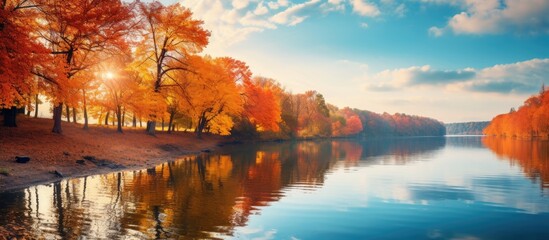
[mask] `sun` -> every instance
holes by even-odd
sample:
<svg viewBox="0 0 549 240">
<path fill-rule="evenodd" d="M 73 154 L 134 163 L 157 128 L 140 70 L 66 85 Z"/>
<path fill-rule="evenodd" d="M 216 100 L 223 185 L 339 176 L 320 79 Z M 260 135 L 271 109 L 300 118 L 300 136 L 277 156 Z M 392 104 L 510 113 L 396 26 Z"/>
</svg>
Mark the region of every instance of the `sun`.
<svg viewBox="0 0 549 240">
<path fill-rule="evenodd" d="M 112 72 L 108 71 L 106 73 L 105 71 L 104 77 L 107 79 L 112 79 L 114 78 L 114 74 Z"/>
</svg>

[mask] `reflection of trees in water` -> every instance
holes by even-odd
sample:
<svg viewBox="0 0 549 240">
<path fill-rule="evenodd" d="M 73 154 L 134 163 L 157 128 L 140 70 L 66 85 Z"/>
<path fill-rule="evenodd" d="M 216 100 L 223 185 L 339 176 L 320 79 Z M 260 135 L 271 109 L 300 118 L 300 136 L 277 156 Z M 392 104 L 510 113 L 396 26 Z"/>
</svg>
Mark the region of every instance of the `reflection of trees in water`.
<svg viewBox="0 0 549 240">
<path fill-rule="evenodd" d="M 80 194 L 72 194 L 80 190 L 81 183 L 81 179 L 74 179 L 72 180 L 53 183 L 48 186 L 38 186 L 30 187 L 24 190 L 15 192 L 8 192 L 0 194 L 0 226 L 7 226 L 12 225 L 17 226 L 19 238 L 26 239 L 44 238 L 49 239 L 53 236 L 57 236 L 67 239 L 75 239 L 89 231 L 91 226 L 87 221 L 89 214 L 86 207 L 82 207 L 82 199 Z M 50 203 L 46 206 L 44 203 Z M 0 237 L 2 233 L 0 230 Z"/>
<path fill-rule="evenodd" d="M 249 145 L 226 150 L 217 154 L 188 157 L 179 161 L 167 163 L 145 170 L 107 174 L 101 176 L 63 181 L 50 187 L 39 187 L 43 190 L 35 193 L 17 192 L 0 199 L 12 203 L 0 206 L 0 213 L 8 219 L 25 222 L 29 229 L 46 229 L 33 231 L 38 236 L 60 236 L 70 239 L 83 235 L 113 239 L 126 237 L 141 238 L 207 238 L 223 235 L 231 235 L 235 226 L 245 226 L 251 214 L 260 214 L 260 209 L 283 197 L 288 188 L 312 189 L 324 183 L 326 173 L 342 159 L 347 164 L 354 164 L 370 157 L 386 155 L 397 156 L 404 163 L 414 156 L 441 148 L 445 143 L 443 138 L 417 138 L 408 140 L 388 139 L 363 142 L 343 141 L 310 141 Z M 34 203 L 49 215 L 47 219 L 39 215 Z M 25 199 L 48 199 L 43 202 Z"/>
<path fill-rule="evenodd" d="M 513 165 L 519 165 L 527 177 L 534 181 L 540 180 L 541 188 L 549 188 L 549 141 L 533 140 L 522 140 L 511 138 L 486 137 L 482 139 L 482 143 L 496 154 L 499 158 L 508 160 Z"/>
<path fill-rule="evenodd" d="M 18 192 L 6 192 L 0 193 L 0 236 L 9 239 L 8 237 L 15 237 L 17 233 L 17 235 L 24 236 L 28 236 L 32 226 L 33 220 L 31 214 L 26 205 L 29 204 L 25 191 L 20 191 Z M 30 192 L 30 189 L 25 190 Z"/>
<path fill-rule="evenodd" d="M 482 137 L 476 136 L 448 136 L 450 137 L 446 137 L 446 144 L 449 146 L 457 147 L 470 148 L 484 148 L 482 141 L 481 142 Z"/>
<path fill-rule="evenodd" d="M 322 184 L 324 181 L 324 176 L 327 170 L 333 166 L 334 162 L 330 156 L 331 151 L 330 142 L 326 141 L 321 142 L 300 142 L 296 143 L 288 142 L 273 144 L 266 144 L 243 146 L 243 148 L 229 149 L 224 153 L 231 157 L 234 163 L 233 175 L 240 183 L 242 190 L 242 195 L 237 198 L 234 218 L 239 226 L 246 224 L 248 216 L 260 207 L 265 206 L 274 201 L 278 201 L 283 195 L 284 188 L 297 183 L 301 186 Z"/>
<path fill-rule="evenodd" d="M 373 161 L 380 161 L 385 164 L 403 164 L 423 158 L 425 155 L 432 154 L 437 150 L 442 149 L 446 143 L 446 138 L 442 137 L 411 137 L 409 138 L 387 138 L 373 139 L 360 142 L 363 149 L 361 157 L 362 160 Z M 382 156 L 382 159 L 375 158 Z"/>
<path fill-rule="evenodd" d="M 275 188 L 279 190 L 282 187 L 292 184 L 307 184 L 314 185 L 323 183 L 326 171 L 334 165 L 335 161 L 332 157 L 332 146 L 330 141 L 302 141 L 298 142 L 289 142 L 261 144 L 245 146 L 229 149 L 227 149 L 225 153 L 231 156 L 235 163 L 235 170 L 240 169 L 247 169 L 239 172 L 246 173 L 250 168 L 255 171 L 256 167 L 264 169 L 261 173 L 270 176 L 270 172 L 273 168 L 275 173 L 279 169 L 277 174 L 280 181 Z"/>
</svg>

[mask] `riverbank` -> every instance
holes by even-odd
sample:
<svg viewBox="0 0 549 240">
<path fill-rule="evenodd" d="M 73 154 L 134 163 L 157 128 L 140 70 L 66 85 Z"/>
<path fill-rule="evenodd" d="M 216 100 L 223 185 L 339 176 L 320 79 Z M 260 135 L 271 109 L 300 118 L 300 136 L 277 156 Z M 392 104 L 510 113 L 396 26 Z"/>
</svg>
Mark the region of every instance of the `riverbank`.
<svg viewBox="0 0 549 240">
<path fill-rule="evenodd" d="M 215 150 L 220 142 L 225 141 L 225 137 L 205 134 L 200 140 L 192 133 L 177 132 L 170 134 L 163 132 L 158 132 L 156 136 L 146 135 L 143 129 L 137 129 L 125 128 L 123 134 L 117 133 L 115 127 L 97 126 L 92 126 L 87 130 L 83 130 L 81 124 L 63 122 L 63 135 L 51 133 L 51 127 L 53 123 L 51 119 L 38 119 L 19 117 L 17 128 L 0 127 L 0 192 L 27 187 L 33 185 L 52 182 L 65 178 L 77 177 L 125 170 L 149 168 L 164 162 L 175 160 L 186 155 L 197 154 L 205 150 Z M 31 160 L 26 163 L 18 163 L 14 160 L 16 156 L 28 156 Z"/>
</svg>

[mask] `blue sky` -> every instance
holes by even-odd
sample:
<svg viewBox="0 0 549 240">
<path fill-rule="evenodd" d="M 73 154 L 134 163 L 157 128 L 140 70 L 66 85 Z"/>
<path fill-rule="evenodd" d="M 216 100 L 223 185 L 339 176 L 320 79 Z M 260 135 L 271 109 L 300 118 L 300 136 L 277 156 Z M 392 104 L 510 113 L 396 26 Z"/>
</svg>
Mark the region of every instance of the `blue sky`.
<svg viewBox="0 0 549 240">
<path fill-rule="evenodd" d="M 205 53 L 217 56 L 230 56 L 247 62 L 254 74 L 275 79 L 294 93 L 315 89 L 323 94 L 328 102 L 340 107 L 346 106 L 379 112 L 400 112 L 431 117 L 447 122 L 489 120 L 496 115 L 518 106 L 529 96 L 537 92 L 543 82 L 549 85 L 549 1 L 541 0 L 335 0 L 181 0 L 181 4 L 194 12 L 194 17 L 205 20 L 205 27 L 213 33 Z M 179 1 L 164 0 L 165 5 Z"/>
</svg>

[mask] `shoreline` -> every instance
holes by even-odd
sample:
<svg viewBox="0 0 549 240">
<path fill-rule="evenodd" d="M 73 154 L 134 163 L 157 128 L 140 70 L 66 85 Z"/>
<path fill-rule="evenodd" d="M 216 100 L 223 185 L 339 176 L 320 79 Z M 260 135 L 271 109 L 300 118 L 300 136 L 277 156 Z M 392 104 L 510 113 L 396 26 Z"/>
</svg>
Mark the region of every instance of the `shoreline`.
<svg viewBox="0 0 549 240">
<path fill-rule="evenodd" d="M 34 172 L 29 175 L 20 175 L 16 176 L 10 175 L 11 176 L 0 175 L 0 179 L 4 180 L 8 179 L 3 177 L 17 177 L 5 182 L 0 182 L 0 193 L 18 191 L 22 190 L 29 187 L 41 185 L 46 185 L 64 180 L 100 175 L 120 172 L 142 170 L 154 167 L 162 164 L 180 160 L 182 158 L 192 156 L 197 156 L 203 152 L 186 152 L 188 153 L 172 154 L 163 158 L 155 159 L 142 164 L 134 164 L 117 168 L 102 167 L 96 166 L 96 168 L 90 169 L 80 172 L 75 171 L 79 169 L 69 169 L 68 174 L 62 171 L 63 177 L 59 177 L 49 171 L 42 171 Z M 37 179 L 27 180 L 29 176 L 38 177 Z M 105 159 L 103 159 L 109 161 L 111 160 Z"/>
<path fill-rule="evenodd" d="M 122 134 L 116 132 L 116 128 L 112 127 L 91 125 L 89 130 L 84 130 L 80 124 L 63 122 L 63 134 L 55 134 L 50 132 L 52 124 L 52 119 L 37 119 L 22 117 L 18 119 L 18 128 L 12 128 L 0 127 L 0 192 L 17 191 L 32 186 L 52 183 L 61 180 L 124 171 L 129 171 L 150 168 L 163 163 L 174 161 L 187 156 L 197 155 L 204 151 L 215 151 L 219 149 L 218 145 L 227 141 L 227 137 L 205 134 L 200 140 L 193 133 L 177 132 L 170 134 L 158 131 L 156 136 L 147 135 L 144 129 L 127 127 Z M 31 160 L 27 163 L 18 163 L 14 160 L 16 156 L 28 156 Z M 55 171 L 61 173 L 62 177 L 55 175 Z M 91 156 L 95 160 L 89 160 Z"/>
</svg>

